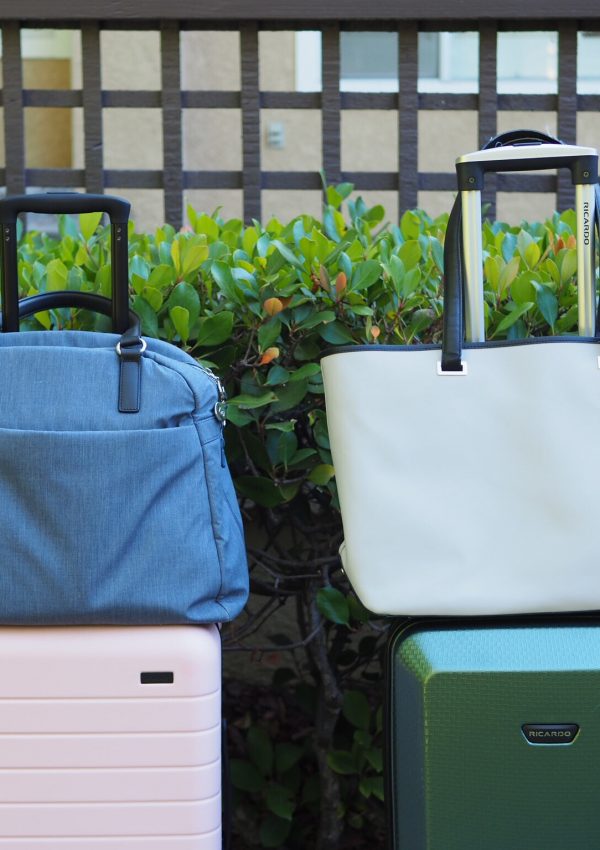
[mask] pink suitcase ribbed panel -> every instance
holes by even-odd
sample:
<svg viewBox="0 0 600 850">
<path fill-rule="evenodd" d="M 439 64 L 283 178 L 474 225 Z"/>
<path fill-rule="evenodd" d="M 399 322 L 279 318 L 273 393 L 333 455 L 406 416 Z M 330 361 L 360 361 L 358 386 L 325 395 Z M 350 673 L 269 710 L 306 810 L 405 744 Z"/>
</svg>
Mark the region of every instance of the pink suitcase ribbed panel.
<svg viewBox="0 0 600 850">
<path fill-rule="evenodd" d="M 216 626 L 199 627 L 0 628 L 0 850 L 142 850 L 221 850 L 221 789 L 220 640 Z"/>
</svg>

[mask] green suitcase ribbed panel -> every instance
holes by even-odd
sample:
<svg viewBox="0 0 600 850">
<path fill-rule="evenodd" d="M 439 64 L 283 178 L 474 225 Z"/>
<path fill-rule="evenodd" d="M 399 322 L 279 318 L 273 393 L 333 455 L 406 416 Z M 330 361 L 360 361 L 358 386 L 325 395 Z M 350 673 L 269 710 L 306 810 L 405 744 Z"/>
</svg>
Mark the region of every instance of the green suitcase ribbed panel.
<svg viewBox="0 0 600 850">
<path fill-rule="evenodd" d="M 533 625 L 520 627 L 461 628 L 413 627 L 397 632 L 390 645 L 390 786 L 393 829 L 392 850 L 598 850 L 600 846 L 600 627 Z M 521 729 L 524 724 L 576 723 L 581 728 L 574 742 L 566 745 L 533 745 L 526 740 Z"/>
</svg>

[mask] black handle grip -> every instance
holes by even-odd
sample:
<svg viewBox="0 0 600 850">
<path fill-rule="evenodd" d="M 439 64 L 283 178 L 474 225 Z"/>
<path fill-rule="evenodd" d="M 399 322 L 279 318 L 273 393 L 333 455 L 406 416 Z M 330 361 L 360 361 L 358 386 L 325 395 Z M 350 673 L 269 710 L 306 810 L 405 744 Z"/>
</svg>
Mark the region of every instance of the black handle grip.
<svg viewBox="0 0 600 850">
<path fill-rule="evenodd" d="M 483 190 L 484 178 L 486 173 L 495 173 L 517 171 L 531 171 L 555 168 L 566 168 L 570 171 L 573 184 L 595 185 L 598 181 L 598 154 L 575 153 L 576 146 L 565 146 L 554 141 L 550 144 L 557 149 L 556 156 L 544 156 L 536 159 L 525 155 L 521 157 L 512 157 L 505 159 L 487 159 L 459 161 L 456 164 L 459 191 Z M 513 143 L 510 147 L 522 147 L 524 151 L 541 143 L 537 142 Z M 509 145 L 501 144 L 492 147 L 497 150 L 506 149 Z M 483 150 L 491 150 L 489 143 Z"/>
<path fill-rule="evenodd" d="M 85 309 L 108 316 L 112 316 L 112 303 L 110 299 L 93 293 L 73 291 L 52 291 L 54 292 L 43 293 L 20 300 L 19 305 L 19 318 L 23 319 L 38 312 L 60 308 L 66 308 Z M 135 337 L 140 337 L 140 320 L 138 316 L 133 310 L 128 310 L 128 331 Z"/>
<path fill-rule="evenodd" d="M 541 131 L 526 129 L 518 129 L 504 132 L 490 138 L 487 143 L 483 146 L 483 150 L 499 147 L 519 145 L 546 144 L 563 144 L 563 142 L 557 138 Z"/>
<path fill-rule="evenodd" d="M 69 192 L 50 192 L 46 193 L 12 196 L 0 200 L 0 224 L 14 224 L 19 214 L 24 212 L 56 214 L 63 213 L 76 213 L 103 212 L 109 215 L 111 222 L 118 224 L 126 224 L 128 220 L 130 211 L 130 203 L 125 199 L 115 196 Z"/>
<path fill-rule="evenodd" d="M 114 331 L 122 335 L 129 327 L 128 265 L 128 240 L 127 225 L 130 208 L 129 202 L 116 196 L 90 195 L 75 193 L 45 193 L 8 197 L 0 200 L 0 225 L 2 229 L 2 278 L 1 289 L 3 316 L 2 332 L 16 332 L 19 328 L 18 270 L 17 259 L 17 234 L 16 223 L 18 214 L 22 212 L 49 213 L 85 213 L 99 211 L 108 213 L 111 221 L 112 322 Z"/>
</svg>

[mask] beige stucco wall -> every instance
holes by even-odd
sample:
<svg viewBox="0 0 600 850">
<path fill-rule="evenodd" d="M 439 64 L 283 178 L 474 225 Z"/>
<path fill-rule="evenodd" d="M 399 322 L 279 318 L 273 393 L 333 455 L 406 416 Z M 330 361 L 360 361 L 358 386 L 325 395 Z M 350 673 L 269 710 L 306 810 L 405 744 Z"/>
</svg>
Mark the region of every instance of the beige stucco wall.
<svg viewBox="0 0 600 850">
<path fill-rule="evenodd" d="M 261 115 L 261 164 L 265 171 L 315 171 L 321 168 L 321 115 L 317 110 L 262 110 Z M 241 110 L 189 110 L 183 113 L 183 167 L 192 170 L 242 170 Z M 118 169 L 139 168 L 158 169 L 162 167 L 162 131 L 160 110 L 105 109 L 103 118 L 105 167 Z M 183 89 L 238 91 L 240 86 L 240 37 L 238 32 L 182 32 L 181 76 Z M 349 171 L 395 171 L 398 159 L 397 112 L 350 111 L 342 113 L 342 169 Z M 103 87 L 111 89 L 160 89 L 160 34 L 153 32 L 106 32 L 102 32 Z M 421 111 L 418 116 L 419 149 L 418 162 L 420 171 L 453 172 L 456 155 L 477 147 L 477 113 L 458 111 L 441 112 Z M 259 78 L 261 91 L 295 90 L 295 38 L 292 32 L 260 32 L 259 37 Z M 284 191 L 264 190 L 262 194 L 264 220 L 274 214 L 286 219 L 300 212 L 320 213 L 321 198 L 318 191 Z M 553 210 L 554 195 L 498 194 L 498 217 L 513 221 L 544 217 Z M 185 202 L 209 212 L 220 206 L 225 217 L 242 215 L 242 193 L 238 190 L 192 190 L 185 192 Z M 131 198 L 138 227 L 151 228 L 163 221 L 162 190 L 121 190 Z M 498 130 L 521 126 L 556 132 L 556 114 L 535 112 L 503 113 L 498 114 Z M 579 116 L 577 130 L 579 143 L 597 145 L 600 139 L 600 115 L 588 114 Z M 434 216 L 448 209 L 452 201 L 452 192 L 419 192 L 418 203 Z M 83 139 L 81 110 L 72 110 L 72 162 L 75 167 L 83 166 Z M 396 220 L 399 214 L 396 192 L 363 192 L 368 202 L 385 204 L 389 220 Z M 267 132 L 270 122 L 283 124 L 286 145 L 280 150 L 267 146 Z M 79 37 L 76 33 L 71 77 L 75 87 L 81 84 Z M 48 131 L 40 125 L 28 132 L 28 139 L 46 139 Z"/>
</svg>

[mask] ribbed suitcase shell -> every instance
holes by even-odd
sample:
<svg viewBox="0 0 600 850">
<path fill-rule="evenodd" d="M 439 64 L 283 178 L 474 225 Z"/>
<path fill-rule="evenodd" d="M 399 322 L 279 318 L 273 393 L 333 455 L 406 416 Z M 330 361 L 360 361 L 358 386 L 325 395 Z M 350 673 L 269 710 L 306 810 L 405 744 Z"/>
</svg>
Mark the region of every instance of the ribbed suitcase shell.
<svg viewBox="0 0 600 850">
<path fill-rule="evenodd" d="M 0 850 L 221 850 L 221 646 L 216 626 L 142 627 L 0 628 Z M 143 684 L 141 673 L 172 674 L 173 682 Z"/>
<path fill-rule="evenodd" d="M 600 777 L 600 617 L 570 620 L 472 623 L 456 620 L 443 623 L 424 622 L 398 628 L 391 638 L 388 651 L 388 673 L 386 799 L 389 816 L 389 847 L 398 850 L 598 850 L 600 843 L 600 807 L 597 800 Z M 529 743 L 522 731 L 523 724 L 577 724 L 580 728 L 572 743 Z"/>
</svg>

